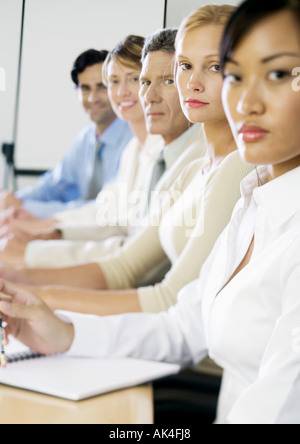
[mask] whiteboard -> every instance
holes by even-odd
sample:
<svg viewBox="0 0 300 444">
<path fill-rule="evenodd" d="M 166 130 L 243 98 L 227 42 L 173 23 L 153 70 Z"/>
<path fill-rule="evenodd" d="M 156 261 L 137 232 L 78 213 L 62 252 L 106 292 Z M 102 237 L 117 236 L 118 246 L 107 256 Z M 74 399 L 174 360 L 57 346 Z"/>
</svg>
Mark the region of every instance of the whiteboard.
<svg viewBox="0 0 300 444">
<path fill-rule="evenodd" d="M 79 54 L 90 48 L 111 50 L 121 40 L 129 34 L 147 35 L 152 33 L 163 26 L 164 12 L 164 0 L 26 0 L 23 59 L 22 66 L 18 134 L 16 146 L 16 167 L 23 169 L 46 169 L 54 167 L 68 149 L 72 141 L 78 133 L 89 121 L 77 100 L 77 96 L 70 78 L 70 72 L 73 63 Z"/>
</svg>

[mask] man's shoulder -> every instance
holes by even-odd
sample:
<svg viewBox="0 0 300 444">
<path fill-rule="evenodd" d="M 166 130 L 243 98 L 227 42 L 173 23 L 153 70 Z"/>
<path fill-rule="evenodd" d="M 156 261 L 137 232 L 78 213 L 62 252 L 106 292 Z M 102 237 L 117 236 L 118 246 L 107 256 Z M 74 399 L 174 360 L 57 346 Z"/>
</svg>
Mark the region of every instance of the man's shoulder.
<svg viewBox="0 0 300 444">
<path fill-rule="evenodd" d="M 96 141 L 96 132 L 95 125 L 91 123 L 83 128 L 75 137 L 72 144 L 70 148 L 71 151 L 76 150 L 84 149 L 88 146 L 94 146 Z"/>
<path fill-rule="evenodd" d="M 96 128 L 94 123 L 90 123 L 84 127 L 77 135 L 75 138 L 75 140 L 81 140 L 87 138 L 91 138 L 95 139 L 96 135 Z"/>
</svg>

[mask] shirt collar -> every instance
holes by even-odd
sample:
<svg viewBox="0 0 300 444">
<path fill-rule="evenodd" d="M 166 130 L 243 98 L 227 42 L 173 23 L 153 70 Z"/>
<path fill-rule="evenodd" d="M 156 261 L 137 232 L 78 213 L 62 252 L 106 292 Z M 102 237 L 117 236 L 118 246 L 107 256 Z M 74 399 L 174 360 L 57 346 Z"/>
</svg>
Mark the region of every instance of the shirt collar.
<svg viewBox="0 0 300 444">
<path fill-rule="evenodd" d="M 299 188 L 300 190 L 300 167 L 296 168 L 289 172 L 273 180 L 268 182 L 268 172 L 267 167 L 258 167 L 257 170 L 252 172 L 242 183 L 242 192 L 243 196 L 246 200 L 250 199 L 252 194 L 257 205 L 264 208 L 266 214 L 270 225 L 275 226 L 280 226 L 293 217 L 300 209 Z M 263 185 L 259 186 L 260 181 Z"/>
<path fill-rule="evenodd" d="M 170 169 L 175 162 L 184 151 L 189 144 L 191 138 L 194 137 L 194 133 L 198 130 L 198 125 L 194 125 L 187 130 L 180 136 L 175 140 L 169 144 L 164 147 L 163 152 L 163 157 L 165 161 L 166 165 L 166 169 Z"/>
<path fill-rule="evenodd" d="M 98 139 L 95 134 L 95 136 L 97 140 L 101 141 L 103 145 L 108 145 L 114 147 L 114 146 L 118 148 L 120 139 L 122 139 L 123 135 L 126 130 L 129 130 L 127 122 L 123 121 L 117 117 L 115 119 L 109 126 L 101 135 Z"/>
<path fill-rule="evenodd" d="M 154 158 L 154 161 L 157 157 L 158 153 L 162 151 L 164 145 L 164 141 L 162 137 L 163 136 L 157 135 L 148 134 L 145 141 L 143 146 L 142 147 L 142 152 L 143 154 Z"/>
</svg>

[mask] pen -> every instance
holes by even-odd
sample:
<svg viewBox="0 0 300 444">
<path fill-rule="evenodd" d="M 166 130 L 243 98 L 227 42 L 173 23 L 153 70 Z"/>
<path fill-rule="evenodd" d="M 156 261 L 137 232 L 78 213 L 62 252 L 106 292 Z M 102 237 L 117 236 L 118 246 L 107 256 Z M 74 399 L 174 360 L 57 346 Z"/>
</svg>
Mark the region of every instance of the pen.
<svg viewBox="0 0 300 444">
<path fill-rule="evenodd" d="M 5 335 L 5 331 L 3 327 L 3 324 L 2 313 L 0 313 L 0 334 L 1 348 L 0 363 L 1 367 L 5 368 L 7 364 L 7 359 L 5 353 L 5 342 L 6 344 Z"/>
</svg>

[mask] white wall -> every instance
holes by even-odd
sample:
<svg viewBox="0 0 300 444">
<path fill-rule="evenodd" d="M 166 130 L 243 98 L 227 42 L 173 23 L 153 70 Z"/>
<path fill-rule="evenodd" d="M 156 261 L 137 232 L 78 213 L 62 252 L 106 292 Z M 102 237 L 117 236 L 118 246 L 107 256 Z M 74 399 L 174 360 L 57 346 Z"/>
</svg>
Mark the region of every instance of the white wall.
<svg viewBox="0 0 300 444">
<path fill-rule="evenodd" d="M 175 27 L 179 26 L 182 20 L 188 15 L 195 10 L 199 8 L 208 4 L 212 4 L 219 5 L 228 4 L 238 6 L 241 2 L 241 0 L 215 0 L 211 1 L 203 0 L 168 0 L 167 15 L 167 26 L 171 27 Z"/>
<path fill-rule="evenodd" d="M 70 77 L 70 72 L 74 59 L 82 52 L 90 48 L 103 49 L 111 49 L 128 34 L 148 35 L 163 25 L 163 0 L 157 0 L 87 0 L 26 0 L 23 62 L 16 160 L 17 168 L 46 168 L 53 167 L 69 147 L 71 142 L 81 128 L 86 125 L 88 119 L 79 105 Z"/>
</svg>

